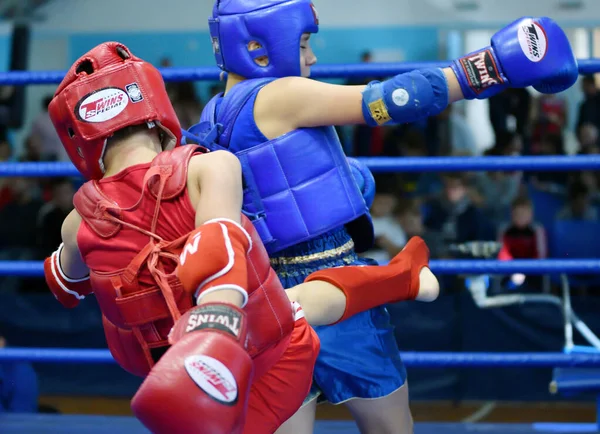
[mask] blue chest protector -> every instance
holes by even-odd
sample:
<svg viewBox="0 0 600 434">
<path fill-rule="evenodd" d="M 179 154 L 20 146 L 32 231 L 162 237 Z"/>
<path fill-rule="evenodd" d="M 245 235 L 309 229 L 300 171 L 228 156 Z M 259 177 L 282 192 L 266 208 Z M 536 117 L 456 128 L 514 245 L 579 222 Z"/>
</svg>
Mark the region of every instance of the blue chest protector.
<svg viewBox="0 0 600 434">
<path fill-rule="evenodd" d="M 242 108 L 261 89 L 274 78 L 246 80 L 236 85 L 224 96 L 218 95 L 209 102 L 202 113 L 201 122 L 190 129 L 191 134 L 207 137 L 204 144 L 212 150 L 223 149 L 235 153 L 241 162 L 245 184 L 244 189 L 243 212 L 251 219 L 269 253 L 275 253 L 286 248 L 311 239 L 344 225 L 355 243 L 355 251 L 360 252 L 367 250 L 372 246 L 374 235 L 368 208 L 353 175 L 334 127 L 304 128 L 293 131 L 255 146 L 231 141 L 233 128 Z"/>
</svg>

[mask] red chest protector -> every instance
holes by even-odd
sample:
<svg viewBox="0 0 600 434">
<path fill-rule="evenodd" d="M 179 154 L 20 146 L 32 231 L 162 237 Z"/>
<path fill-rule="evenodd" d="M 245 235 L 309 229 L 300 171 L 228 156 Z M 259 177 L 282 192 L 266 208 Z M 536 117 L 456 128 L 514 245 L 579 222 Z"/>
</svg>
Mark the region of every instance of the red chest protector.
<svg viewBox="0 0 600 434">
<path fill-rule="evenodd" d="M 107 343 L 114 358 L 127 371 L 140 376 L 145 376 L 168 345 L 167 336 L 175 320 L 193 305 L 192 298 L 184 292 L 179 281 L 173 272 L 188 235 L 187 231 L 174 240 L 166 240 L 156 234 L 156 226 L 161 210 L 161 203 L 173 200 L 186 192 L 188 163 L 193 155 L 205 150 L 200 147 L 189 145 L 161 153 L 154 159 L 143 179 L 141 196 L 135 205 L 125 209 L 103 193 L 96 181 L 89 181 L 81 187 L 74 197 L 74 205 L 84 222 L 98 242 L 110 241 L 111 248 L 118 253 L 120 244 L 132 242 L 120 232 L 125 226 L 148 236 L 148 243 L 139 246 L 139 253 L 123 268 L 100 272 L 89 265 L 91 283 L 102 312 Z M 285 350 L 294 322 L 292 307 L 278 278 L 270 266 L 267 253 L 251 222 L 242 215 L 242 224 L 252 238 L 254 246 L 248 257 L 248 286 L 249 300 L 246 308 L 249 334 L 248 351 L 253 358 L 260 354 L 266 368 L 277 360 Z M 135 212 L 143 200 L 156 200 L 151 227 L 140 227 L 127 222 L 126 212 Z M 152 284 L 140 285 L 140 274 L 150 272 Z"/>
</svg>

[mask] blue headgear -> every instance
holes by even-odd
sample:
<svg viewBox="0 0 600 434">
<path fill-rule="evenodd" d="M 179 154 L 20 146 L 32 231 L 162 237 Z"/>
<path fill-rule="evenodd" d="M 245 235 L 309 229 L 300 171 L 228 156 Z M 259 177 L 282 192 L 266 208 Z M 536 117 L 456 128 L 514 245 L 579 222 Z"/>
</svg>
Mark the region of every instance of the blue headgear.
<svg viewBox="0 0 600 434">
<path fill-rule="evenodd" d="M 318 33 L 318 16 L 311 0 L 216 0 L 213 10 L 213 15 L 209 20 L 209 27 L 217 64 L 221 69 L 238 74 L 245 78 L 301 76 L 300 57 L 300 41 L 303 33 Z M 268 56 L 268 66 L 259 66 L 254 60 L 262 56 Z M 259 50 L 250 51 L 247 46 L 252 40 L 258 42 L 261 46 Z"/>
</svg>

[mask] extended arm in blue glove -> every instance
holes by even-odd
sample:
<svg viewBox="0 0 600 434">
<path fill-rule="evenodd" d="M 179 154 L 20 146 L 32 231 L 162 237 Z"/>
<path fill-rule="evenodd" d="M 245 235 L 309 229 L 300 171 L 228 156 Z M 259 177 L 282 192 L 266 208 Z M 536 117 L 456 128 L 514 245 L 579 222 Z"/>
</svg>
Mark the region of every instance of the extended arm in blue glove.
<svg viewBox="0 0 600 434">
<path fill-rule="evenodd" d="M 520 88 L 531 86 L 543 93 L 558 93 L 571 87 L 578 79 L 578 65 L 566 35 L 554 20 L 545 17 L 539 18 L 524 17 L 513 22 L 492 37 L 491 46 L 476 51 L 454 61 L 451 68 L 418 70 L 398 75 L 384 82 L 372 81 L 362 92 L 362 110 L 365 123 L 372 126 L 414 122 L 439 113 L 445 109 L 448 104 L 461 99 L 483 99 L 491 97 L 509 87 Z"/>
</svg>

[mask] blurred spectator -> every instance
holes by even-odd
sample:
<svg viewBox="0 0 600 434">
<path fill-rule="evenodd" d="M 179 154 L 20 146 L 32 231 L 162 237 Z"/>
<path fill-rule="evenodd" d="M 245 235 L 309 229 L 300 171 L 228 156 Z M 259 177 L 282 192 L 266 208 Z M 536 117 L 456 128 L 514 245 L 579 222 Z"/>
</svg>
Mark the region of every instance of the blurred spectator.
<svg viewBox="0 0 600 434">
<path fill-rule="evenodd" d="M 1 134 L 0 132 L 0 162 L 4 162 L 9 161 L 12 159 L 12 148 L 7 136 L 6 132 L 2 132 Z"/>
<path fill-rule="evenodd" d="M 436 200 L 442 193 L 444 185 L 443 180 L 443 174 L 431 171 L 427 171 L 420 174 L 419 177 L 415 196 L 422 200 L 424 203 L 432 200 Z M 461 157 L 468 157 L 473 155 L 462 152 L 455 152 L 442 156 Z M 473 177 L 473 173 L 463 173 L 463 179 L 467 186 L 470 180 Z M 468 191 L 471 193 L 472 189 Z"/>
<path fill-rule="evenodd" d="M 532 95 L 525 89 L 514 89 L 510 88 L 499 94 L 489 99 L 489 116 L 496 138 L 501 132 L 510 131 L 518 133 L 522 137 L 527 137 L 529 134 L 529 124 Z"/>
<path fill-rule="evenodd" d="M 202 104 L 197 94 L 194 82 L 179 82 L 177 83 L 173 83 L 169 90 L 169 96 L 179 120 L 182 128 L 187 129 L 198 122 L 202 111 Z"/>
<path fill-rule="evenodd" d="M 51 183 L 52 199 L 41 208 L 38 215 L 37 224 L 37 233 L 39 252 L 40 257 L 48 257 L 61 243 L 61 228 L 64 220 L 73 208 L 73 198 L 75 190 L 71 181 L 67 178 L 55 178 Z"/>
<path fill-rule="evenodd" d="M 499 227 L 509 216 L 511 204 L 519 194 L 521 186 L 522 172 L 508 172 L 493 171 L 489 172 L 475 172 L 473 176 L 473 184 L 470 190 L 470 196 L 473 203 L 481 208 L 494 227 Z M 511 156 L 518 155 L 521 147 L 520 135 L 513 133 L 505 132 L 500 134 L 499 140 L 495 146 L 486 153 L 486 155 L 497 156 Z"/>
<path fill-rule="evenodd" d="M 523 259 L 542 259 L 547 257 L 548 253 L 548 243 L 546 233 L 542 225 L 534 221 L 534 214 L 533 203 L 527 196 L 523 195 L 516 198 L 511 205 L 511 222 L 498 230 L 498 239 L 502 246 L 499 256 L 500 260 Z M 543 278 L 536 276 L 527 276 L 521 273 L 517 273 L 503 279 L 504 284 L 512 288 L 526 284 L 521 290 L 527 289 L 538 290 L 543 287 Z"/>
<path fill-rule="evenodd" d="M 578 153 L 583 155 L 590 154 L 596 154 L 600 153 L 599 151 L 598 134 L 598 128 L 594 124 L 588 123 L 583 123 L 580 127 L 577 133 L 577 137 L 580 145 Z"/>
<path fill-rule="evenodd" d="M 568 179 L 568 173 L 564 172 L 545 172 L 531 172 L 530 176 L 531 176 L 534 186 L 540 190 L 551 191 L 563 191 L 566 187 Z M 559 155 L 565 155 L 564 146 L 564 140 L 562 134 L 548 134 L 541 137 L 539 142 L 534 145 L 534 153 L 538 155 L 552 156 Z"/>
<path fill-rule="evenodd" d="M 37 216 L 40 209 L 43 204 L 36 196 L 36 187 L 35 180 L 30 178 L 11 178 L 9 185 L 12 197 L 11 201 L 4 206 L 0 211 L 0 244 L 4 248 L 22 249 L 31 253 L 32 248 L 36 245 L 36 232 Z"/>
<path fill-rule="evenodd" d="M 38 391 L 37 376 L 31 364 L 27 362 L 15 362 L 5 361 L 0 364 L 0 413 L 4 412 L 19 413 L 35 413 L 38 409 Z M 6 347 L 6 340 L 0 335 L 0 348 Z"/>
<path fill-rule="evenodd" d="M 353 128 L 352 139 L 353 148 L 352 153 L 353 156 L 378 156 L 383 153 L 384 145 L 384 132 L 386 131 L 386 127 L 376 126 L 377 127 L 372 127 L 365 125 L 357 125 Z"/>
<path fill-rule="evenodd" d="M 166 89 L 182 128 L 187 129 L 196 124 L 200 117 L 202 110 L 202 103 L 197 93 L 194 82 L 172 82 L 166 83 Z M 172 67 L 172 61 L 168 58 L 162 58 L 159 65 L 163 68 Z"/>
<path fill-rule="evenodd" d="M 443 174 L 443 192 L 437 200 L 430 200 L 428 214 L 425 220 L 425 225 L 429 238 L 438 245 L 444 245 L 447 249 L 451 244 L 493 239 L 493 229 L 485 217 L 471 201 L 468 192 L 468 188 L 465 175 L 458 173 Z"/>
<path fill-rule="evenodd" d="M 419 236 L 424 237 L 425 227 L 424 228 L 423 216 L 420 201 L 415 199 L 405 199 L 398 202 L 394 214 L 397 220 L 405 234 L 407 240 L 415 236 Z"/>
<path fill-rule="evenodd" d="M 523 150 L 523 141 L 522 137 L 519 133 L 515 132 L 504 131 L 500 133 L 496 136 L 494 145 L 489 151 L 488 149 L 487 155 L 497 155 L 514 156 L 522 154 Z"/>
<path fill-rule="evenodd" d="M 600 94 L 596 86 L 595 80 L 593 75 L 584 76 L 581 83 L 584 98 L 579 107 L 577 122 L 577 131 L 578 133 L 582 125 L 589 123 L 595 125 L 597 129 L 600 129 Z"/>
<path fill-rule="evenodd" d="M 37 246 L 37 217 L 43 203 L 39 198 L 39 188 L 36 179 L 19 177 L 11 179 L 9 185 L 12 198 L 0 211 L 0 244 L 2 248 L 0 255 L 0 260 L 35 260 L 40 258 Z M 19 291 L 46 290 L 43 278 L 34 277 L 28 278 L 20 278 L 12 276 L 2 277 L 0 287 L 8 291 Z"/>
<path fill-rule="evenodd" d="M 0 177 L 0 209 L 4 207 L 8 203 L 12 200 L 12 195 L 11 190 L 9 187 L 10 182 L 10 178 Z M 9 143 L 5 134 L 1 134 L 0 137 L 0 162 L 6 162 L 12 160 L 12 149 L 10 143 Z"/>
<path fill-rule="evenodd" d="M 11 100 L 16 90 L 15 86 L 0 86 L 0 125 L 4 126 L 11 125 L 13 116 L 11 116 Z"/>
<path fill-rule="evenodd" d="M 373 219 L 373 223 L 375 235 L 375 243 L 371 250 L 365 254 L 381 263 L 389 261 L 391 257 L 395 256 L 403 248 L 407 241 L 406 235 L 394 215 L 398 201 L 395 195 L 389 191 L 376 193 L 371 209 L 371 215 Z"/>
<path fill-rule="evenodd" d="M 42 102 L 41 111 L 33 122 L 28 141 L 30 141 L 29 146 L 35 153 L 37 159 L 26 159 L 22 161 L 69 161 L 69 158 L 55 130 L 48 113 L 48 106 L 52 98 L 52 94 L 43 98 Z"/>
<path fill-rule="evenodd" d="M 533 218 L 534 214 L 533 205 L 532 201 L 526 196 L 519 196 L 511 203 L 511 219 L 509 223 L 500 228 L 498 238 L 503 247 L 502 259 L 541 259 L 546 258 L 548 253 L 546 233 L 542 225 L 535 222 Z"/>
<path fill-rule="evenodd" d="M 557 215 L 557 219 L 562 220 L 583 220 L 594 221 L 598 220 L 598 216 L 597 209 L 591 205 L 591 195 L 590 188 L 585 183 L 580 180 L 577 180 L 569 186 L 568 193 L 567 203 L 564 208 L 559 211 Z"/>
<path fill-rule="evenodd" d="M 464 155 L 476 155 L 479 153 L 474 136 L 464 117 L 458 113 L 453 105 L 449 105 L 443 112 L 435 116 L 429 117 L 426 122 L 425 131 L 428 155 L 447 155 L 455 153 L 460 153 Z"/>
<path fill-rule="evenodd" d="M 45 161 L 44 156 L 42 152 L 41 141 L 35 140 L 30 136 L 25 139 L 22 155 L 18 158 L 20 162 L 38 162 Z"/>
<path fill-rule="evenodd" d="M 534 140 L 544 135 L 551 134 L 562 134 L 567 122 L 567 104 L 565 99 L 555 94 L 542 94 L 537 100 L 537 104 L 536 105 L 537 111 L 534 123 L 534 132 L 533 134 Z"/>
<path fill-rule="evenodd" d="M 397 157 L 423 157 L 427 156 L 427 148 L 424 135 L 420 130 L 409 125 L 406 125 L 390 129 L 385 142 L 385 155 Z M 419 181 L 423 174 L 416 172 L 408 172 L 404 173 L 384 174 L 378 174 L 376 179 L 379 184 L 388 183 L 398 187 L 398 193 L 405 195 L 412 195 L 416 193 Z"/>
</svg>

